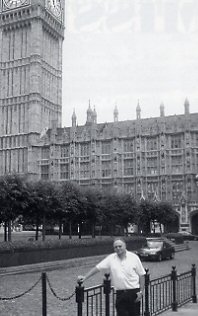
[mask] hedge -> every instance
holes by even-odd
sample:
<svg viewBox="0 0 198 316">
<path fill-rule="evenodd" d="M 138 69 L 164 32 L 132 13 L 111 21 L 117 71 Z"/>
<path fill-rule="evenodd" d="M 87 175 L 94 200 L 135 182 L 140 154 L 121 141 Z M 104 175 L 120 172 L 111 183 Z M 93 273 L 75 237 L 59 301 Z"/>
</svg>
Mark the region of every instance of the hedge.
<svg viewBox="0 0 198 316">
<path fill-rule="evenodd" d="M 0 267 L 16 266 L 21 265 L 43 262 L 58 260 L 62 260 L 80 257 L 99 255 L 110 253 L 113 251 L 112 245 L 114 238 L 110 237 L 100 238 L 101 237 L 93 239 L 91 238 L 60 240 L 33 241 L 23 242 L 25 241 L 7 242 L 0 243 Z M 128 237 L 124 239 L 126 241 L 128 250 L 135 250 L 141 246 L 145 241 L 145 237 Z"/>
</svg>

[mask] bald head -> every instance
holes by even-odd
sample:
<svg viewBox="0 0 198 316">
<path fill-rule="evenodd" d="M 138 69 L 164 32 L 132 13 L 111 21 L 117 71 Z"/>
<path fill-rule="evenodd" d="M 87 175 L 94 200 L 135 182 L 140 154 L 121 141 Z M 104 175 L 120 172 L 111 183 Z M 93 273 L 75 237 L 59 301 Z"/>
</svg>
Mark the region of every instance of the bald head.
<svg viewBox="0 0 198 316">
<path fill-rule="evenodd" d="M 126 255 L 126 244 L 124 240 L 122 239 L 116 239 L 113 244 L 114 250 L 119 257 L 122 258 Z"/>
<path fill-rule="evenodd" d="M 115 243 L 116 245 L 119 244 L 123 244 L 125 247 L 126 249 L 126 243 L 124 239 L 122 238 L 116 238 L 113 243 L 113 247 L 115 248 Z"/>
</svg>

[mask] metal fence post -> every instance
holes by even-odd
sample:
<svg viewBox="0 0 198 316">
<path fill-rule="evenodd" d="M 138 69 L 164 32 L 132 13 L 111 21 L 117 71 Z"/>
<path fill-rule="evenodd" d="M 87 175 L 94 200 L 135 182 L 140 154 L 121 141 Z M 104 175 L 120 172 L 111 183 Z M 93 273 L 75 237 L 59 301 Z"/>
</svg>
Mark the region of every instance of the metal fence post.
<svg viewBox="0 0 198 316">
<path fill-rule="evenodd" d="M 110 316 L 110 298 L 111 286 L 111 282 L 109 278 L 109 274 L 105 274 L 105 278 L 103 282 L 104 289 L 105 299 L 105 316 Z"/>
<path fill-rule="evenodd" d="M 195 264 L 192 264 L 192 271 L 191 269 L 192 277 L 192 301 L 193 303 L 197 303 L 196 288 L 196 268 Z"/>
<path fill-rule="evenodd" d="M 46 282 L 46 272 L 42 272 L 42 316 L 47 316 L 47 297 Z"/>
<path fill-rule="evenodd" d="M 145 269 L 146 272 L 145 277 L 145 307 L 144 316 L 150 316 L 149 303 L 149 290 L 150 278 L 149 269 Z"/>
<path fill-rule="evenodd" d="M 82 316 L 83 304 L 82 304 L 84 301 L 84 287 L 82 286 L 82 282 L 79 281 L 78 284 L 78 286 L 76 286 L 76 303 L 78 304 L 77 315 L 78 316 Z"/>
<path fill-rule="evenodd" d="M 177 301 L 177 271 L 175 266 L 173 266 L 172 269 L 171 273 L 172 287 L 172 311 L 177 311 L 178 302 Z"/>
</svg>

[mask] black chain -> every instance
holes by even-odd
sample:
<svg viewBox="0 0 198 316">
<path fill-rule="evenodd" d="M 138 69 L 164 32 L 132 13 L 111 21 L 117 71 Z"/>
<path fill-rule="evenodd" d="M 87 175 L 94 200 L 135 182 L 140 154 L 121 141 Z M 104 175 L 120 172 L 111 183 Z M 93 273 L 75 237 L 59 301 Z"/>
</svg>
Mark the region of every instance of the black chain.
<svg viewBox="0 0 198 316">
<path fill-rule="evenodd" d="M 74 296 L 75 292 L 75 290 L 69 297 L 63 298 L 62 298 L 57 295 L 50 282 L 48 276 L 46 276 L 47 281 L 50 289 L 52 293 L 58 300 L 65 301 L 69 300 Z"/>
<path fill-rule="evenodd" d="M 0 297 L 0 300 L 3 301 L 16 299 L 21 297 L 28 293 L 32 290 L 33 290 L 33 288 L 37 286 L 37 285 L 41 280 L 41 276 L 36 283 L 27 290 L 24 292 L 18 295 L 16 295 L 12 297 L 6 297 L 8 298 L 4 297 Z"/>
</svg>

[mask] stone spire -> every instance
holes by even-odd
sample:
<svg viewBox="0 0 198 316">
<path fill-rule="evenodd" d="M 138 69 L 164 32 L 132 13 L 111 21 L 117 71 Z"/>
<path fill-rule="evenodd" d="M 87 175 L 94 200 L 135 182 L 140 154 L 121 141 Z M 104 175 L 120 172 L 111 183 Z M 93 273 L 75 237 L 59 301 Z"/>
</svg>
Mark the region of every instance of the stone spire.
<svg viewBox="0 0 198 316">
<path fill-rule="evenodd" d="M 161 103 L 160 106 L 160 117 L 164 117 L 165 115 L 165 111 L 164 110 L 165 108 L 163 103 Z"/>
<path fill-rule="evenodd" d="M 89 106 L 87 110 L 87 119 L 86 123 L 91 123 L 92 121 L 92 111 L 90 101 L 89 99 Z"/>
<path fill-rule="evenodd" d="M 72 127 L 76 127 L 77 115 L 76 117 L 75 109 L 73 110 L 72 119 Z"/>
<path fill-rule="evenodd" d="M 92 122 L 96 124 L 97 124 L 97 113 L 94 105 L 94 110 L 92 112 Z"/>
<path fill-rule="evenodd" d="M 136 117 L 137 119 L 141 119 L 141 110 L 139 102 L 139 99 L 138 102 L 136 109 Z"/>
<path fill-rule="evenodd" d="M 189 110 L 190 105 L 188 100 L 186 97 L 184 104 L 184 109 L 185 115 L 188 115 L 190 112 L 190 108 Z"/>
<path fill-rule="evenodd" d="M 118 122 L 118 115 L 119 113 L 118 112 L 117 105 L 115 105 L 114 112 L 113 111 L 114 117 L 114 122 Z"/>
</svg>

